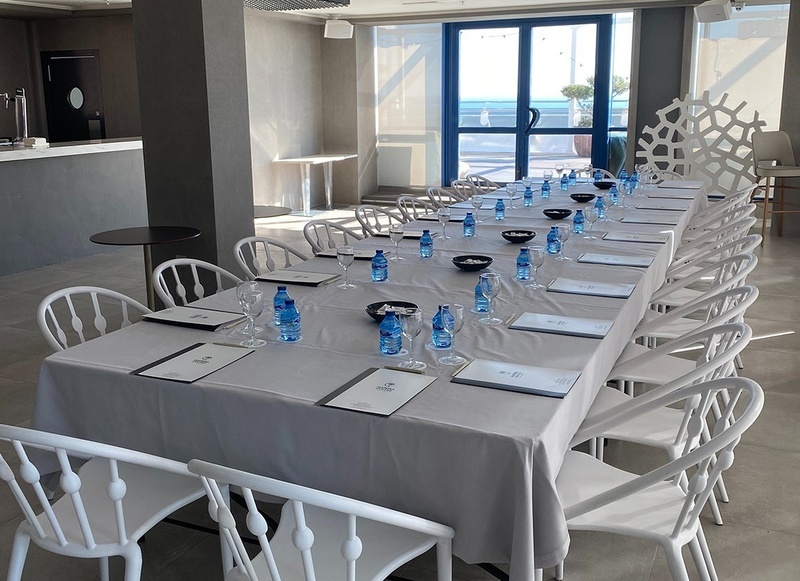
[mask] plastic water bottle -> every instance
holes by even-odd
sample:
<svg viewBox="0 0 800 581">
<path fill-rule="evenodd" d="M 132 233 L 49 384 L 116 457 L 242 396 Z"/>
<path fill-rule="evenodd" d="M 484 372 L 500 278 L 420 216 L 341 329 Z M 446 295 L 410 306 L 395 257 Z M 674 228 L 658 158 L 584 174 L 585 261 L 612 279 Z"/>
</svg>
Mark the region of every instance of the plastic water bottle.
<svg viewBox="0 0 800 581">
<path fill-rule="evenodd" d="M 396 355 L 402 350 L 402 325 L 396 316 L 395 310 L 387 310 L 385 316 L 379 327 L 380 345 L 380 350 L 383 355 Z"/>
<path fill-rule="evenodd" d="M 462 224 L 463 230 L 463 237 L 474 237 L 476 228 L 476 222 L 473 216 L 472 212 L 467 212 L 464 220 Z"/>
<path fill-rule="evenodd" d="M 618 205 L 619 197 L 619 192 L 616 186 L 617 185 L 613 185 L 608 189 L 610 202 L 614 206 Z"/>
<path fill-rule="evenodd" d="M 286 299 L 290 298 L 286 290 L 286 286 L 284 285 L 277 286 L 277 291 L 273 299 L 274 319 L 274 325 L 278 328 L 281 324 L 281 312 L 283 311 Z"/>
<path fill-rule="evenodd" d="M 594 174 L 593 178 L 594 182 L 601 182 L 603 179 L 603 174 L 599 169 L 594 172 Z"/>
<path fill-rule="evenodd" d="M 561 177 L 560 182 L 560 190 L 563 191 L 567 191 L 569 186 L 569 181 L 568 174 L 564 173 Z"/>
<path fill-rule="evenodd" d="M 505 205 L 502 199 L 498 199 L 495 206 L 495 220 L 501 221 L 505 219 Z"/>
<path fill-rule="evenodd" d="M 624 181 L 628 179 L 628 175 L 626 170 L 623 168 L 620 172 L 619 176 L 619 180 L 622 181 Z"/>
<path fill-rule="evenodd" d="M 531 261 L 528 247 L 522 247 L 516 261 L 516 280 L 526 281 L 530 279 L 531 271 Z"/>
<path fill-rule="evenodd" d="M 423 234 L 420 239 L 420 258 L 431 258 L 433 255 L 433 240 L 428 229 L 424 229 Z"/>
<path fill-rule="evenodd" d="M 475 288 L 474 295 L 475 293 L 475 299 L 474 312 L 483 313 L 488 312 L 489 308 L 489 302 L 487 298 L 483 295 L 481 287 L 480 276 L 478 282 Z"/>
<path fill-rule="evenodd" d="M 299 312 L 296 307 L 294 299 L 286 298 L 285 305 L 281 313 L 280 332 L 280 341 L 292 342 L 300 340 L 301 336 L 301 318 Z"/>
<path fill-rule="evenodd" d="M 559 254 L 561 250 L 561 241 L 559 235 L 558 230 L 556 226 L 551 226 L 551 228 L 547 235 L 546 251 L 548 254 L 555 255 Z"/>
<path fill-rule="evenodd" d="M 541 198 L 543 199 L 547 199 L 550 197 L 551 187 L 549 180 L 545 180 L 542 185 L 541 190 Z"/>
<path fill-rule="evenodd" d="M 372 281 L 377 282 L 382 282 L 388 280 L 388 261 L 385 256 L 383 250 L 378 249 L 371 262 L 372 269 L 371 274 Z"/>
<path fill-rule="evenodd" d="M 629 185 L 631 192 L 632 192 L 639 188 L 640 182 L 639 176 L 637 171 L 634 171 L 631 175 L 629 179 Z"/>
<path fill-rule="evenodd" d="M 602 195 L 597 195 L 594 206 L 597 213 L 598 219 L 604 219 L 606 215 L 606 206 L 604 198 Z"/>
<path fill-rule="evenodd" d="M 434 316 L 432 320 L 432 344 L 438 349 L 449 349 L 451 346 L 451 336 L 445 329 L 448 324 L 451 329 L 454 323 L 454 319 L 447 306 L 439 305 L 438 311 Z"/>
<path fill-rule="evenodd" d="M 582 234 L 584 231 L 584 224 L 585 220 L 582 209 L 577 209 L 575 214 L 573 218 L 573 233 L 578 234 Z"/>
<path fill-rule="evenodd" d="M 527 186 L 524 192 L 523 198 L 524 200 L 524 207 L 531 207 L 533 198 L 532 193 L 530 186 Z"/>
<path fill-rule="evenodd" d="M 568 186 L 575 186 L 577 183 L 577 175 L 574 169 L 571 169 L 568 175 Z"/>
</svg>

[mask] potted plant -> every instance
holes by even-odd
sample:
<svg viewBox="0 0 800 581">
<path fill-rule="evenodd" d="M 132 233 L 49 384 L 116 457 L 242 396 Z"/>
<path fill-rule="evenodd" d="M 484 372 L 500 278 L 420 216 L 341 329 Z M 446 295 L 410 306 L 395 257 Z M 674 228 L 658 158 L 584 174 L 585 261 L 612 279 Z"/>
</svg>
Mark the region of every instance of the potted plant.
<svg viewBox="0 0 800 581">
<path fill-rule="evenodd" d="M 580 127 L 593 127 L 594 88 L 595 84 L 594 76 L 589 76 L 584 84 L 572 84 L 564 86 L 561 90 L 562 94 L 574 103 L 580 113 L 580 117 L 575 126 Z M 589 157 L 591 153 L 591 135 L 583 134 L 573 136 L 576 154 L 582 157 Z M 629 80 L 623 76 L 614 75 L 612 80 L 611 95 L 612 100 L 617 96 L 629 90 Z"/>
</svg>

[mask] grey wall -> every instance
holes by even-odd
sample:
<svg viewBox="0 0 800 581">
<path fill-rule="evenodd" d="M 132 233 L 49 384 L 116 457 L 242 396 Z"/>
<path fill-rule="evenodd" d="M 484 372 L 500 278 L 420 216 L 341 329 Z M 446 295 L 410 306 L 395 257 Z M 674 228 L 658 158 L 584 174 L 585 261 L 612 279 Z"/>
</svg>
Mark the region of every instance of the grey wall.
<svg viewBox="0 0 800 581">
<path fill-rule="evenodd" d="M 90 235 L 106 230 L 147 224 L 142 150 L 125 151 L 0 162 L 0 240 L 0 276 L 59 262 L 109 250 L 89 242 Z"/>
<path fill-rule="evenodd" d="M 791 0 L 785 62 L 785 68 L 780 125 L 780 129 L 788 133 L 791 139 L 795 155 L 800 162 L 800 108 L 795 106 L 797 96 L 800 92 L 800 75 L 792 74 L 800 69 L 800 0 Z M 784 235 L 791 236 L 800 236 L 800 214 L 784 214 Z M 800 180 L 786 180 L 787 185 L 800 186 Z M 771 229 L 771 234 L 776 235 L 776 229 Z M 786 198 L 792 198 L 791 193 Z"/>
<path fill-rule="evenodd" d="M 355 29 L 356 49 L 357 130 L 358 142 L 358 185 L 359 201 L 363 196 L 376 192 L 378 188 L 377 149 L 377 132 L 378 134 L 376 111 L 377 105 L 375 70 L 376 30 L 372 27 L 357 25 Z"/>
<path fill-rule="evenodd" d="M 25 88 L 30 102 L 34 100 L 34 87 L 31 79 L 29 57 L 29 31 L 27 23 L 18 20 L 0 19 L 0 93 L 7 93 L 13 95 L 17 87 Z M 16 137 L 16 126 L 13 105 L 6 111 L 0 101 L 0 137 Z M 29 103 L 29 135 L 35 135 L 34 131 L 39 129 L 38 120 L 35 115 L 36 108 Z"/>
</svg>

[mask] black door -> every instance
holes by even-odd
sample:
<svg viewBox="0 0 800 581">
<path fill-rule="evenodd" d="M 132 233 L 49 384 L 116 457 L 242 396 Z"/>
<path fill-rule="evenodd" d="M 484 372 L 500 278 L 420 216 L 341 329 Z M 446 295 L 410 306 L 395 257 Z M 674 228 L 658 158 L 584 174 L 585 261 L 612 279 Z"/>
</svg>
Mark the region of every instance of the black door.
<svg viewBox="0 0 800 581">
<path fill-rule="evenodd" d="M 104 112 L 100 77 L 99 50 L 41 52 L 41 56 L 49 141 L 54 142 L 80 141 L 105 138 Z"/>
</svg>

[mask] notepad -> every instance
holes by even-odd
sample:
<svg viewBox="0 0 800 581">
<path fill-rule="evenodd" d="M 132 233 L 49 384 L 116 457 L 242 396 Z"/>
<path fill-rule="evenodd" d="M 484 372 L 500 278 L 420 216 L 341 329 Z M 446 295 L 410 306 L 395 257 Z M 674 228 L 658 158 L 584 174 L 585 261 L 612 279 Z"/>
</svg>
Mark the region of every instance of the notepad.
<svg viewBox="0 0 800 581">
<path fill-rule="evenodd" d="M 438 222 L 438 217 L 436 213 L 419 216 L 418 220 L 425 221 L 429 221 Z M 449 222 L 463 222 L 467 214 L 451 214 Z"/>
<path fill-rule="evenodd" d="M 697 190 L 705 186 L 704 182 L 695 180 L 665 180 L 658 184 L 658 188 L 669 189 L 684 189 Z"/>
<path fill-rule="evenodd" d="M 265 273 L 258 276 L 255 280 L 267 282 L 309 286 L 319 286 L 333 282 L 339 279 L 342 276 L 338 274 L 307 272 L 301 271 L 277 270 L 276 271 Z"/>
<path fill-rule="evenodd" d="M 615 298 L 628 298 L 632 293 L 635 288 L 635 284 L 611 283 L 603 283 L 571 279 L 559 277 L 547 288 L 547 291 L 574 294 Z"/>
<path fill-rule="evenodd" d="M 371 260 L 375 255 L 375 249 L 354 249 L 354 260 Z M 332 258 L 337 259 L 337 250 L 334 248 L 317 253 L 315 257 Z M 385 250 L 384 255 L 388 256 L 392 253 Z"/>
<path fill-rule="evenodd" d="M 403 235 L 403 239 L 418 239 L 422 237 L 423 233 L 421 230 L 404 230 Z M 382 237 L 387 238 L 391 237 L 389 231 L 383 232 L 377 232 L 373 235 L 376 237 Z"/>
<path fill-rule="evenodd" d="M 522 365 L 502 362 L 476 359 L 470 363 L 452 378 L 451 382 L 530 394 L 561 398 L 565 397 L 580 376 L 580 372 Z"/>
<path fill-rule="evenodd" d="M 683 212 L 688 210 L 687 206 L 676 205 L 675 203 L 670 204 L 666 202 L 644 202 L 636 205 L 636 209 L 651 210 L 678 211 Z"/>
<path fill-rule="evenodd" d="M 526 312 L 510 325 L 509 329 L 532 331 L 590 338 L 604 338 L 613 325 L 613 321 L 605 320 L 543 314 Z"/>
<path fill-rule="evenodd" d="M 177 306 L 144 315 L 143 319 L 147 321 L 214 331 L 222 327 L 233 326 L 246 320 L 245 316 L 241 313 L 215 310 L 192 307 Z"/>
<path fill-rule="evenodd" d="M 255 350 L 242 347 L 209 343 L 199 343 L 194 345 L 132 372 L 131 374 L 187 383 L 191 383 L 209 375 L 252 353 Z"/>
<path fill-rule="evenodd" d="M 383 416 L 389 416 L 417 395 L 437 379 L 433 376 L 381 368 L 370 368 L 318 402 L 318 405 L 368 413 Z"/>
<path fill-rule="evenodd" d="M 655 243 L 663 244 L 669 241 L 669 236 L 661 234 L 639 233 L 606 232 L 602 237 L 605 240 L 611 241 L 626 242 Z"/>
<path fill-rule="evenodd" d="M 663 225 L 675 226 L 679 223 L 679 218 L 660 217 L 632 216 L 624 216 L 620 222 L 632 224 L 640 224 Z"/>
<path fill-rule="evenodd" d="M 615 255 L 614 254 L 586 253 L 579 256 L 578 261 L 580 263 L 598 264 L 619 266 L 642 267 L 649 267 L 652 263 L 655 257 L 649 256 Z"/>
</svg>

